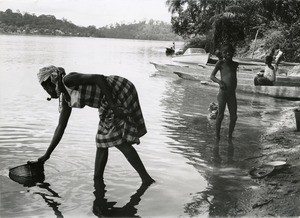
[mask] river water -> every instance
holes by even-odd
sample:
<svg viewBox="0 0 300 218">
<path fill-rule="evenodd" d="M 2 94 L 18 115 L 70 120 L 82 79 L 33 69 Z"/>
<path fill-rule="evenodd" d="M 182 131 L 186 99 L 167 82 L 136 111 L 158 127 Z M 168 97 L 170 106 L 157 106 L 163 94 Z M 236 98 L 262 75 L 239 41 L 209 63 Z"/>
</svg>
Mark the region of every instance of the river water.
<svg viewBox="0 0 300 218">
<path fill-rule="evenodd" d="M 241 162 L 259 150 L 259 136 L 271 127 L 279 119 L 281 110 L 294 107 L 297 102 L 238 93 L 238 120 L 234 136 L 234 149 L 227 149 L 228 114 L 224 119 L 222 127 L 222 140 L 218 156 L 213 154 L 214 134 L 214 120 L 207 119 L 209 103 L 216 102 L 217 89 L 201 85 L 197 82 L 183 80 L 173 75 L 165 75 L 157 71 L 148 61 L 170 61 L 170 57 L 165 56 L 165 47 L 170 46 L 171 42 L 155 41 L 64 37 L 19 36 L 0 35 L 0 167 L 1 191 L 0 217 L 95 217 L 93 206 L 95 199 L 93 178 L 94 158 L 96 149 L 94 140 L 98 122 L 98 115 L 96 110 L 87 107 L 83 109 L 74 109 L 63 139 L 45 165 L 45 181 L 30 187 L 24 186 L 11 180 L 8 176 L 9 168 L 25 163 L 29 160 L 35 160 L 44 153 L 52 137 L 59 116 L 57 100 L 46 101 L 47 94 L 38 83 L 36 74 L 40 68 L 49 65 L 63 66 L 67 72 L 95 73 L 123 76 L 132 81 L 137 88 L 148 132 L 141 140 L 141 144 L 135 146 L 150 175 L 157 181 L 147 189 L 140 188 L 141 181 L 139 177 L 120 152 L 114 148 L 110 149 L 105 174 L 105 198 L 110 207 L 110 216 L 167 217 L 224 216 L 244 214 L 248 211 L 246 207 L 241 211 L 235 211 L 236 206 L 251 199 L 251 190 L 256 187 L 247 174 L 248 170 Z"/>
</svg>

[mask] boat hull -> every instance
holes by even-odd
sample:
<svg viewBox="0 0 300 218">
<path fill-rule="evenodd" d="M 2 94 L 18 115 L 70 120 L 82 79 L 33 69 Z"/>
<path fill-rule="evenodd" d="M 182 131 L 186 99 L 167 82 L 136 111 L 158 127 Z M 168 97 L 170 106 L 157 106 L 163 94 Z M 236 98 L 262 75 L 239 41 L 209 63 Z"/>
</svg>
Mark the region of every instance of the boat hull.
<svg viewBox="0 0 300 218">
<path fill-rule="evenodd" d="M 300 99 L 300 77 L 287 77 L 286 75 L 282 76 L 277 76 L 277 80 L 274 86 L 254 86 L 254 79 L 257 71 L 252 69 L 260 69 L 258 68 L 247 68 L 247 67 L 239 70 L 237 74 L 238 83 L 237 87 L 237 91 L 242 92 L 261 94 L 278 98 L 295 99 Z M 218 87 L 218 84 L 211 81 L 210 76 L 214 66 L 212 65 L 201 66 L 197 65 L 182 65 L 166 64 L 162 64 L 151 62 L 149 63 L 153 64 L 158 71 L 166 73 L 175 74 L 183 79 L 201 82 L 203 84 Z"/>
<path fill-rule="evenodd" d="M 185 54 L 173 57 L 172 60 L 174 62 L 185 63 L 189 64 L 193 64 L 198 65 L 196 64 L 201 64 L 205 65 L 208 61 L 210 55 L 211 54 L 207 53 L 199 54 Z"/>
</svg>

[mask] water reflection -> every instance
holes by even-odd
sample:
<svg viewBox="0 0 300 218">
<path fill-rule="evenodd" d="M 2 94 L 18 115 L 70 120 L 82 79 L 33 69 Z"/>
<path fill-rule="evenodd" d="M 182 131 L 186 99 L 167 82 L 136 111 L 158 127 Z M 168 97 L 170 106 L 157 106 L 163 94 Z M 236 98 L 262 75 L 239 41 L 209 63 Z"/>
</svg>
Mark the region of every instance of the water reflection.
<svg viewBox="0 0 300 218">
<path fill-rule="evenodd" d="M 233 157 L 234 155 L 234 144 L 231 140 L 228 145 L 227 152 L 228 158 L 227 163 L 232 164 L 234 163 Z"/>
<path fill-rule="evenodd" d="M 59 209 L 59 205 L 62 205 L 56 201 L 57 198 L 61 198 L 58 193 L 51 189 L 49 183 L 45 182 L 45 174 L 40 172 L 39 175 L 30 177 L 14 176 L 16 175 L 10 174 L 9 176 L 12 180 L 18 183 L 23 185 L 25 187 L 29 187 L 27 188 L 33 187 L 35 186 L 40 188 L 40 190 L 38 191 L 34 191 L 33 194 L 39 195 L 43 198 L 46 203 L 53 211 L 57 218 L 61 218 L 63 217 L 62 213 Z M 48 191 L 47 192 L 46 194 L 43 190 L 44 190 Z"/>
<path fill-rule="evenodd" d="M 47 204 L 47 205 L 53 209 L 54 213 L 55 214 L 57 218 L 61 218 L 63 217 L 62 213 L 59 209 L 59 205 L 61 205 L 60 203 L 56 202 L 55 198 L 61 198 L 55 191 L 50 188 L 50 184 L 48 183 L 40 183 L 42 184 L 37 184 L 37 186 L 48 191 L 48 192 L 52 194 L 47 194 L 43 192 L 34 192 L 34 194 L 37 194 L 41 196 Z"/>
<path fill-rule="evenodd" d="M 140 187 L 136 192 L 136 193 L 131 196 L 129 201 L 124 206 L 120 207 L 116 207 L 115 204 L 118 202 L 108 201 L 105 197 L 105 193 L 107 192 L 105 188 L 106 186 L 103 180 L 95 180 L 94 182 L 94 186 L 95 190 L 94 193 L 95 199 L 93 205 L 93 212 L 96 216 L 101 217 L 105 216 L 106 217 L 138 217 L 137 212 L 136 206 L 138 205 L 141 200 L 142 195 L 143 195 L 148 188 L 150 186 L 141 185 Z"/>
<path fill-rule="evenodd" d="M 216 142 L 213 148 L 213 162 L 214 166 L 220 166 L 221 163 L 225 163 L 229 165 L 232 164 L 234 164 L 234 158 L 233 160 L 234 152 L 234 144 L 232 140 L 230 140 L 228 141 L 227 150 L 227 160 L 222 159 L 220 153 L 220 144 Z"/>
<path fill-rule="evenodd" d="M 93 212 L 95 216 L 100 217 L 141 217 L 137 214 L 137 210 L 136 206 L 140 203 L 142 196 L 150 186 L 141 185 L 136 191 L 130 198 L 128 202 L 124 206 L 120 207 L 114 206 L 118 203 L 115 201 L 108 201 L 105 194 L 107 192 L 105 183 L 101 180 L 94 180 L 94 195 L 95 199 L 93 203 Z M 45 182 L 45 175 L 46 174 L 42 173 L 37 176 L 29 177 L 23 178 L 25 177 L 18 176 L 10 177 L 13 181 L 18 183 L 28 188 L 28 192 L 30 192 L 34 195 L 38 195 L 42 197 L 46 204 L 50 207 L 57 218 L 62 218 L 64 217 L 59 207 L 61 205 L 60 201 L 61 197 L 57 192 L 52 189 L 50 183 Z"/>
</svg>

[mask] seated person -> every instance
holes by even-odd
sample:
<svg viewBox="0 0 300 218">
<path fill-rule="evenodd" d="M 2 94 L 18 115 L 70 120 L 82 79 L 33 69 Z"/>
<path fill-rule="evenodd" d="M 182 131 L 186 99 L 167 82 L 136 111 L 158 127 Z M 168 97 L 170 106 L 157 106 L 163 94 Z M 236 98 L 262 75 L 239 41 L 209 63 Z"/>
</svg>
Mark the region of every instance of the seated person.
<svg viewBox="0 0 300 218">
<path fill-rule="evenodd" d="M 278 66 L 278 61 L 275 65 L 275 68 L 272 64 L 273 58 L 272 56 L 266 56 L 266 65 L 263 74 L 262 73 L 258 73 L 256 77 L 254 79 L 254 84 L 257 86 L 262 85 L 273 86 L 276 80 L 276 73 Z"/>
</svg>

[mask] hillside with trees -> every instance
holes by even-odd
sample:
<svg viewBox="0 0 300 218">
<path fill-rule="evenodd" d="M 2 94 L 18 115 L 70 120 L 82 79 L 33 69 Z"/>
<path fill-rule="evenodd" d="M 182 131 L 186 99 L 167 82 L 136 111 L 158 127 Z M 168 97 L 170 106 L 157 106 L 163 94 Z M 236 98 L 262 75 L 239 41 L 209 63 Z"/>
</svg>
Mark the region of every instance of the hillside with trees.
<svg viewBox="0 0 300 218">
<path fill-rule="evenodd" d="M 206 50 L 213 52 L 220 47 L 223 42 L 230 42 L 239 48 L 240 52 L 247 55 L 251 55 L 251 52 L 260 46 L 266 50 L 272 48 L 278 44 L 285 54 L 285 60 L 300 62 L 300 1 L 298 0 L 200 0 L 167 0 L 166 3 L 172 16 L 171 22 L 174 32 L 186 39 L 195 44 L 201 44 L 201 46 L 206 46 Z"/>
<path fill-rule="evenodd" d="M 49 35 L 67 36 L 88 37 L 115 38 L 132 39 L 157 40 L 181 40 L 182 38 L 174 33 L 170 24 L 164 22 L 151 20 L 149 22 L 141 21 L 139 23 L 129 24 L 118 24 L 97 28 L 95 26 L 91 25 L 87 27 L 81 27 L 74 24 L 66 19 L 61 20 L 52 15 L 43 15 L 37 16 L 34 14 L 25 13 L 23 14 L 18 11 L 14 13 L 10 8 L 5 11 L 6 12 L 0 11 L 0 33 L 13 34 Z"/>
</svg>

